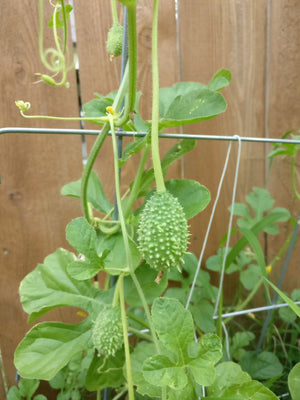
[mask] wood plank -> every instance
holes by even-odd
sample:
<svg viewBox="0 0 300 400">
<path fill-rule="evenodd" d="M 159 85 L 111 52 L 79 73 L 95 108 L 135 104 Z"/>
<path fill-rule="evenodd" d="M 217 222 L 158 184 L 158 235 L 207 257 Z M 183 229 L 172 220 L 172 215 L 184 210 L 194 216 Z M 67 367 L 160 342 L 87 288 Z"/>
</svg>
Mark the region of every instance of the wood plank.
<svg viewBox="0 0 300 400">
<path fill-rule="evenodd" d="M 222 68 L 228 68 L 232 74 L 232 81 L 229 87 L 222 91 L 228 104 L 227 112 L 214 119 L 187 127 L 183 130 L 189 133 L 250 136 L 264 137 L 264 85 L 266 34 L 265 28 L 266 16 L 266 1 L 254 2 L 249 0 L 241 1 L 222 1 L 188 0 L 180 4 L 181 71 L 183 81 L 199 81 L 207 84 L 215 72 Z M 224 162 L 228 144 L 223 142 L 201 141 L 191 155 L 186 158 L 185 165 L 186 177 L 198 180 L 210 189 L 214 201 Z M 237 201 L 245 202 L 245 195 L 250 192 L 253 186 L 264 187 L 264 149 L 262 145 L 243 144 L 238 183 Z M 219 241 L 227 229 L 229 215 L 227 208 L 231 202 L 234 175 L 237 153 L 237 144 L 234 144 L 229 166 L 206 252 L 205 258 L 215 253 L 219 245 Z M 193 235 L 192 250 L 199 254 L 211 209 L 212 205 L 192 221 L 192 231 Z"/>
<path fill-rule="evenodd" d="M 81 211 L 78 202 L 63 198 L 60 194 L 60 189 L 65 183 L 79 178 L 82 171 L 80 138 L 68 136 L 32 135 L 9 134 L 0 137 L 0 168 L 2 179 L 0 195 L 0 213 L 1 225 L 0 230 L 2 278 L 0 282 L 0 313 L 2 322 L 0 326 L 1 347 L 8 384 L 13 385 L 16 371 L 13 365 L 13 353 L 18 343 L 28 329 L 27 318 L 21 307 L 18 294 L 18 289 L 21 279 L 49 254 L 59 247 L 67 246 L 65 238 L 65 225 Z M 24 120 L 19 113 L 13 101 L 20 99 L 32 102 L 32 113 L 36 114 L 69 116 L 78 114 L 75 74 L 70 74 L 71 89 L 49 87 L 44 84 L 33 84 L 36 79 L 35 72 L 44 72 L 38 53 L 38 9 L 28 1 L 3 4 L 0 18 L 2 31 L 0 42 L 2 58 L 0 79 L 1 83 L 0 101 L 1 105 L 0 126 L 54 127 L 78 127 L 77 123 L 48 122 L 44 120 Z M 63 313 L 59 311 L 54 314 L 55 319 L 62 318 Z M 18 26 L 17 30 L 12 28 Z"/>
<path fill-rule="evenodd" d="M 270 136 L 279 138 L 286 132 L 292 129 L 297 129 L 300 125 L 299 103 L 300 91 L 300 78 L 299 74 L 300 60 L 300 39 L 299 35 L 300 13 L 300 3 L 295 0 L 284 0 L 279 2 L 271 2 L 270 23 L 270 99 L 269 128 Z M 272 195 L 276 200 L 276 205 L 288 208 L 294 218 L 297 219 L 300 211 L 300 204 L 293 194 L 290 169 L 290 159 L 286 157 L 278 157 L 274 162 L 271 171 L 269 186 Z M 299 237 L 292 254 L 283 287 L 289 293 L 294 289 L 299 287 L 300 282 L 299 269 L 300 249 Z M 292 229 L 289 223 L 280 224 L 282 234 L 269 238 L 269 260 L 273 259 Z M 275 266 L 272 275 L 274 282 L 278 280 L 285 256 Z M 298 177 L 297 182 L 298 191 L 300 190 L 299 173 L 300 158 L 297 158 Z"/>
</svg>

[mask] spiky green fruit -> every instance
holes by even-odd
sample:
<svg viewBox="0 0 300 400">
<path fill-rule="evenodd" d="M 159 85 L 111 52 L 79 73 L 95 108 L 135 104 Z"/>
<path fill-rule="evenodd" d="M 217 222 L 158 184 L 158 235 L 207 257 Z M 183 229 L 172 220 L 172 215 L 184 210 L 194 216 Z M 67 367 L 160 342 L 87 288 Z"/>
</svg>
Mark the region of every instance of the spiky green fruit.
<svg viewBox="0 0 300 400">
<path fill-rule="evenodd" d="M 123 30 L 123 26 L 118 23 L 114 23 L 110 30 L 109 30 L 106 44 L 106 48 L 109 54 L 114 57 L 120 56 L 122 53 Z"/>
<path fill-rule="evenodd" d="M 187 221 L 182 207 L 177 198 L 170 193 L 166 191 L 164 192 L 155 192 L 152 196 L 146 203 L 140 217 L 140 221 L 138 231 L 138 238 L 139 248 L 146 262 L 153 268 L 158 271 L 165 271 L 178 266 L 182 261 L 182 256 L 186 253 L 187 249 L 189 233 Z"/>
<path fill-rule="evenodd" d="M 93 327 L 92 336 L 92 340 L 95 348 L 98 350 L 99 354 L 109 356 L 111 355 L 114 356 L 117 350 L 121 348 L 123 344 L 123 330 L 121 316 L 121 312 L 120 307 L 116 306 L 106 306 L 98 315 Z"/>
</svg>

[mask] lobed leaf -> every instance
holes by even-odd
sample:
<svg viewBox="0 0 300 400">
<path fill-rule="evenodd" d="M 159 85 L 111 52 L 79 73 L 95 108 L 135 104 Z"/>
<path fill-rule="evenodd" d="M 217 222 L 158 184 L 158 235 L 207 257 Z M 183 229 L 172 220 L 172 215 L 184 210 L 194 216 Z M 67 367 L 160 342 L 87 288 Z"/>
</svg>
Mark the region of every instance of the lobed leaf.
<svg viewBox="0 0 300 400">
<path fill-rule="evenodd" d="M 187 357 L 187 350 L 188 344 L 194 340 L 194 329 L 192 316 L 190 312 L 184 308 L 182 304 L 177 300 L 165 297 L 163 298 L 158 298 L 153 302 L 152 311 L 152 318 L 155 329 L 161 341 L 166 348 L 179 356 L 180 362 L 184 362 Z"/>
<path fill-rule="evenodd" d="M 87 319 L 82 322 L 77 324 L 69 325 L 57 322 L 47 322 L 38 324 L 29 331 L 20 343 L 15 351 L 14 362 L 20 375 L 25 378 L 34 378 L 38 379 L 49 380 L 55 376 L 57 372 L 61 369 L 71 360 L 73 356 L 87 348 L 92 333 L 91 329 L 92 323 L 90 319 Z"/>
<path fill-rule="evenodd" d="M 38 265 L 35 270 L 28 274 L 21 283 L 19 292 L 21 301 L 24 311 L 30 314 L 28 322 L 32 322 L 42 315 L 54 308 L 67 306 L 83 308 L 90 313 L 97 309 L 104 303 L 110 300 L 112 293 L 109 291 L 100 291 L 94 287 L 90 281 L 80 281 L 76 280 L 70 276 L 67 269 L 70 262 L 74 261 L 74 254 L 59 248 L 56 252 L 46 257 L 43 264 Z"/>
<path fill-rule="evenodd" d="M 99 356 L 96 351 L 93 358 L 88 370 L 85 383 L 86 387 L 89 391 L 94 391 L 101 390 L 107 387 L 114 388 L 119 387 L 125 383 L 125 378 L 123 374 L 123 370 L 125 359 L 123 348 L 117 352 L 115 356 Z"/>
</svg>

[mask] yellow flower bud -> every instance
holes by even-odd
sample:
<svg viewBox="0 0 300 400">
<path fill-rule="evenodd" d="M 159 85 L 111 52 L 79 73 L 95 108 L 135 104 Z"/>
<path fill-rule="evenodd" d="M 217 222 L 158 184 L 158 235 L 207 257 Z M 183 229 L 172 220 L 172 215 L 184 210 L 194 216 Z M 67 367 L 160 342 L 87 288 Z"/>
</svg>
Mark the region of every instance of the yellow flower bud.
<svg viewBox="0 0 300 400">
<path fill-rule="evenodd" d="M 268 265 L 266 268 L 266 273 L 269 274 L 271 273 L 272 269 L 272 265 Z"/>
<path fill-rule="evenodd" d="M 17 100 L 19 101 L 15 101 L 16 106 L 18 107 L 20 111 L 25 112 L 29 110 L 31 105 L 30 104 L 29 102 L 25 102 L 21 100 Z"/>
</svg>

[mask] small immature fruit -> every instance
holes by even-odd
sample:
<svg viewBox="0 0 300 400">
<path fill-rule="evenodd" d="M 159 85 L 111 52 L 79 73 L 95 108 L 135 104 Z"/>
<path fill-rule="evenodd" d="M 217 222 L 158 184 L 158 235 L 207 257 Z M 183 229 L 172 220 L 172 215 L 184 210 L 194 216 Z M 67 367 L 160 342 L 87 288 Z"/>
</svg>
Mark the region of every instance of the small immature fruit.
<svg viewBox="0 0 300 400">
<path fill-rule="evenodd" d="M 182 207 L 177 198 L 170 193 L 166 191 L 164 192 L 155 192 L 152 196 L 146 203 L 140 217 L 140 222 L 138 230 L 138 236 L 139 248 L 146 262 L 153 268 L 158 271 L 166 271 L 174 267 L 178 267 L 182 260 L 182 256 L 186 253 L 189 234 L 187 221 Z"/>
<path fill-rule="evenodd" d="M 123 30 L 123 26 L 118 23 L 114 23 L 110 30 L 109 30 L 106 44 L 106 48 L 108 52 L 112 57 L 116 57 L 121 55 L 122 53 Z"/>
<path fill-rule="evenodd" d="M 110 356 L 110 355 L 114 356 L 117 350 L 121 348 L 123 344 L 123 330 L 121 316 L 121 311 L 119 306 L 107 306 L 100 312 L 94 324 L 92 335 L 92 338 L 94 346 L 98 351 L 102 355 Z"/>
</svg>

